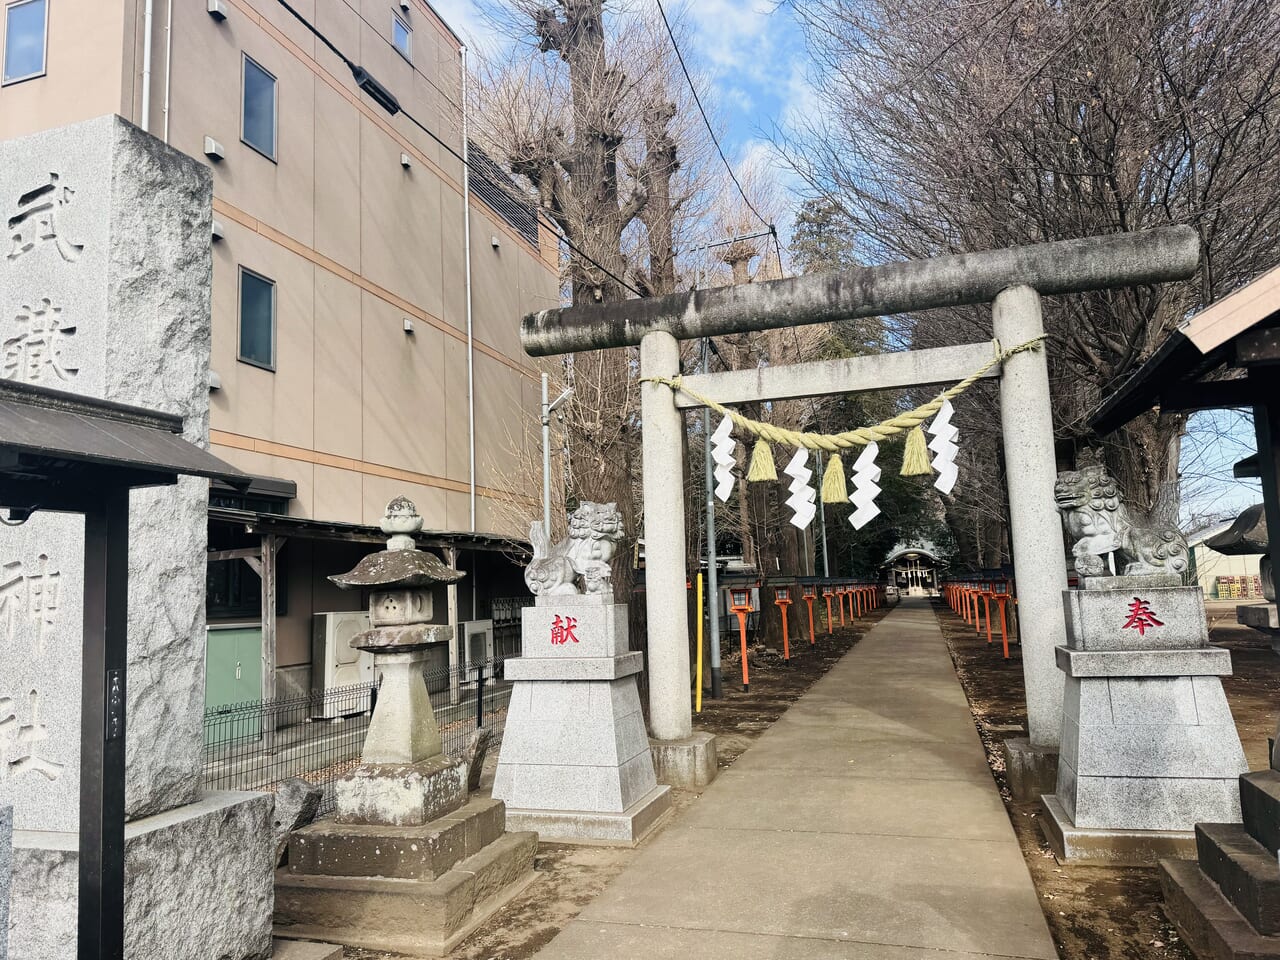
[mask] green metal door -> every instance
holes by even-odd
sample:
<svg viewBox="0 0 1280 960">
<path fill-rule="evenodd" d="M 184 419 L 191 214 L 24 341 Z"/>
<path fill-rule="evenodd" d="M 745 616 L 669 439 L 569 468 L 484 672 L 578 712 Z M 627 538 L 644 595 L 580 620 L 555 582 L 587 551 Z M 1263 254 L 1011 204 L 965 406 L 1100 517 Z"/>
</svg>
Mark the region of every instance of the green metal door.
<svg viewBox="0 0 1280 960">
<path fill-rule="evenodd" d="M 206 745 L 220 745 L 258 737 L 260 730 L 260 710 L 257 706 L 262 697 L 261 633 L 260 627 L 209 627 L 207 640 L 205 704 L 206 714 L 215 713 L 220 718 L 206 725 Z"/>
</svg>

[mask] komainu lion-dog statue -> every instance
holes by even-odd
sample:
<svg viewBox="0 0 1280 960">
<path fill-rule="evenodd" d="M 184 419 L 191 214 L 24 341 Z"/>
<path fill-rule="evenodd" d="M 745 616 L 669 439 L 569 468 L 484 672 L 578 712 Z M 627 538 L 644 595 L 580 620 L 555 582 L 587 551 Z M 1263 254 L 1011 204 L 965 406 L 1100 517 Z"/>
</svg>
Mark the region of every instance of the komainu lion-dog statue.
<svg viewBox="0 0 1280 960">
<path fill-rule="evenodd" d="M 1147 517 L 1136 520 L 1123 499 L 1116 482 L 1103 464 L 1094 462 L 1082 465 L 1079 469 L 1059 473 L 1055 488 L 1055 500 L 1073 544 L 1076 571 L 1081 576 L 1106 576 L 1109 572 L 1126 575 L 1181 574 L 1189 568 L 1189 553 L 1186 541 L 1176 525 L 1176 497 L 1171 489 L 1165 488 Z M 1108 560 L 1112 556 L 1114 569 L 1108 570 Z"/>
<path fill-rule="evenodd" d="M 553 546 L 541 521 L 531 522 L 530 538 L 533 548 L 533 558 L 525 572 L 525 580 L 531 592 L 537 596 L 586 594 L 602 596 L 606 601 L 612 601 L 613 591 L 610 563 L 624 534 L 621 515 L 615 503 L 601 504 L 583 501 L 569 516 L 569 536 Z M 583 583 L 580 589 L 577 583 L 579 577 Z"/>
</svg>

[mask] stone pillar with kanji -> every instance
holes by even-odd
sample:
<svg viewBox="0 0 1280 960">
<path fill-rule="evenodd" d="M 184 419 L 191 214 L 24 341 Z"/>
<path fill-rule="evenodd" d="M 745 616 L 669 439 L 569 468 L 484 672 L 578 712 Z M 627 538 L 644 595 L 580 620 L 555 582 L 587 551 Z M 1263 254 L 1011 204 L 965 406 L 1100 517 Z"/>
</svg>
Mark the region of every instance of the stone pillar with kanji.
<svg viewBox="0 0 1280 960">
<path fill-rule="evenodd" d="M 629 651 L 627 605 L 613 602 L 609 563 L 621 534 L 620 518 L 613 504 L 583 503 L 570 518 L 569 537 L 553 547 L 538 521 L 530 532 L 536 555 L 525 574 L 536 604 L 523 610 L 522 657 L 505 662 L 505 676 L 514 682 L 492 795 L 506 802 L 508 823 L 515 829 L 534 830 L 543 840 L 633 845 L 650 831 L 670 806 L 670 788 L 657 782 L 637 685 L 643 666 L 642 653 Z"/>
<path fill-rule="evenodd" d="M 1249 769 L 1220 679 L 1232 672 L 1230 651 L 1209 646 L 1202 591 L 1198 585 L 1182 586 L 1188 548 L 1172 523 L 1133 522 L 1103 467 L 1061 474 L 1057 494 L 1075 543 L 1075 558 L 1081 586 L 1063 592 L 1068 643 L 1056 649 L 1057 664 L 1065 675 L 1065 703 L 1056 793 L 1042 797 L 1048 815 L 1041 825 L 1059 859 L 1116 864 L 1150 863 L 1164 857 L 1195 856 L 1195 823 L 1241 821 L 1238 777 Z"/>
</svg>

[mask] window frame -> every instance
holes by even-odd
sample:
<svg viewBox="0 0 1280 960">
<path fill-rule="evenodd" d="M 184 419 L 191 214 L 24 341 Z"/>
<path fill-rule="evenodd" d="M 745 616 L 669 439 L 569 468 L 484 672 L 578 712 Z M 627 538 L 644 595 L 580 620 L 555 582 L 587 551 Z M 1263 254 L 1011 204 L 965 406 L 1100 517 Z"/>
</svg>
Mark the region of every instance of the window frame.
<svg viewBox="0 0 1280 960">
<path fill-rule="evenodd" d="M 391 42 L 397 53 L 411 65 L 413 64 L 413 28 L 406 18 L 402 17 L 394 8 L 392 14 Z M 396 29 L 397 25 L 404 29 L 406 37 L 406 49 L 402 49 L 396 42 Z"/>
<path fill-rule="evenodd" d="M 278 77 L 246 52 L 242 51 L 240 127 L 240 142 L 273 163 L 278 163 L 279 137 L 279 81 Z M 246 133 L 246 100 L 247 86 L 246 77 L 250 63 L 263 74 L 270 78 L 272 85 L 272 152 L 268 153 L 259 146 L 248 140 Z"/>
<path fill-rule="evenodd" d="M 8 0 L 4 5 L 3 29 L 0 33 L 0 88 L 47 76 L 48 66 L 49 12 L 49 0 Z M 43 34 L 41 60 L 41 69 L 37 72 L 7 79 L 3 75 L 7 58 L 10 22 L 9 17 L 11 11 L 19 7 L 29 5 L 33 3 L 43 3 L 44 14 L 42 30 Z"/>
<path fill-rule="evenodd" d="M 257 271 L 239 263 L 237 277 L 237 361 L 272 373 L 276 372 L 277 352 L 277 336 L 278 302 L 276 281 Z M 265 363 L 245 355 L 243 349 L 243 337 L 244 311 L 243 300 L 244 278 L 246 274 L 269 285 L 271 292 L 270 315 L 270 363 Z"/>
</svg>

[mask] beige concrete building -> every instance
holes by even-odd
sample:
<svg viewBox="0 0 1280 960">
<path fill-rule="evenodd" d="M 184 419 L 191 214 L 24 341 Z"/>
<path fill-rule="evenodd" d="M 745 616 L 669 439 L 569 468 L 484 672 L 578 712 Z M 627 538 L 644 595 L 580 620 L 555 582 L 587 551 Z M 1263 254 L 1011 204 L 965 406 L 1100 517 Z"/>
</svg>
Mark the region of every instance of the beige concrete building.
<svg viewBox="0 0 1280 960">
<path fill-rule="evenodd" d="M 359 607 L 362 598 L 333 591 L 325 577 L 349 568 L 376 538 L 373 529 L 390 497 L 405 493 L 416 502 L 436 545 L 471 575 L 460 590 L 441 593 L 437 619 L 478 620 L 488 616 L 490 599 L 524 591 L 516 569 L 500 552 L 539 511 L 539 480 L 517 465 L 537 460 L 523 448 L 522 417 L 537 415 L 539 372 L 519 348 L 518 317 L 525 311 L 559 303 L 556 239 L 496 183 L 505 176 L 490 164 L 465 182 L 463 164 L 402 114 L 394 115 L 358 86 L 350 66 L 276 0 L 3 0 L 0 139 L 115 112 L 212 167 L 214 180 L 212 445 L 217 455 L 264 479 L 246 496 L 215 493 L 210 530 L 210 702 L 270 696 L 279 664 L 282 694 L 323 684 L 313 646 L 321 613 Z M 291 5 L 346 57 L 369 72 L 401 105 L 454 151 L 464 152 L 463 49 L 460 40 L 424 0 L 291 0 Z M 264 661 L 260 689 L 244 663 L 257 647 Z M 235 684 L 223 677 L 235 662 Z"/>
</svg>

